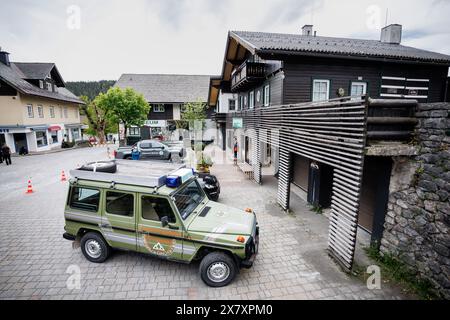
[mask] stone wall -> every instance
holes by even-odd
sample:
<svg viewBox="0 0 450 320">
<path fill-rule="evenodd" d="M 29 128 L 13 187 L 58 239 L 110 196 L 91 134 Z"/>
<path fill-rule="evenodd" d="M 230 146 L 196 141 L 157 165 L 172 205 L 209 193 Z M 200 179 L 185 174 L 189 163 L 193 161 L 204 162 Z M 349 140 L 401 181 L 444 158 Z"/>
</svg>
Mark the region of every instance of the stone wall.
<svg viewBox="0 0 450 320">
<path fill-rule="evenodd" d="M 449 103 L 419 104 L 416 115 L 419 121 L 416 131 L 417 155 L 412 157 L 394 157 L 393 167 L 391 176 L 388 209 L 385 220 L 383 237 L 380 248 L 381 254 L 390 253 L 397 257 L 420 275 L 430 281 L 436 289 L 436 292 L 446 299 L 450 299 L 450 202 L 449 198 L 450 188 L 450 154 L 449 150 L 450 134 Z"/>
</svg>

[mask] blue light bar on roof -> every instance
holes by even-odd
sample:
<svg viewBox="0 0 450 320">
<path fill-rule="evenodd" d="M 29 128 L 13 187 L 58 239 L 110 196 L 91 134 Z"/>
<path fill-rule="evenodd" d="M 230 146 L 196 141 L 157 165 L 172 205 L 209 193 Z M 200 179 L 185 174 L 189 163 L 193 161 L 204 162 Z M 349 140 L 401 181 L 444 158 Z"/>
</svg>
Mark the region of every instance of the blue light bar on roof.
<svg viewBox="0 0 450 320">
<path fill-rule="evenodd" d="M 174 188 L 178 187 L 188 180 L 192 177 L 194 176 L 193 171 L 192 169 L 183 168 L 178 170 L 167 176 L 166 181 L 166 185 L 169 187 Z"/>
</svg>

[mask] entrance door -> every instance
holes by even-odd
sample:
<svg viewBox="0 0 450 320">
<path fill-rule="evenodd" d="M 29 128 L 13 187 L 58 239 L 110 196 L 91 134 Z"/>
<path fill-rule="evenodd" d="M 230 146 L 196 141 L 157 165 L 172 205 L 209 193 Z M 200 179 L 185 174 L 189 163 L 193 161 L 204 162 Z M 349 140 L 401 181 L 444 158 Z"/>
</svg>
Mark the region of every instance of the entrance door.
<svg viewBox="0 0 450 320">
<path fill-rule="evenodd" d="M 245 154 L 244 152 L 245 162 L 248 163 L 249 163 L 249 137 L 247 136 L 245 136 Z"/>
<path fill-rule="evenodd" d="M 377 241 L 381 240 L 389 193 L 389 187 L 392 164 L 392 159 L 385 157 L 371 157 L 369 156 L 365 158 L 364 164 L 363 179 L 358 220 L 358 225 L 372 234 L 372 241 Z"/>
<path fill-rule="evenodd" d="M 160 197 L 146 194 L 141 194 L 139 200 L 140 213 L 137 218 L 137 227 L 138 231 L 137 238 L 138 249 L 140 252 L 147 253 L 160 257 L 172 260 L 181 260 L 183 253 L 183 233 L 180 222 L 174 212 L 175 212 L 168 199 L 164 197 Z M 162 220 L 167 219 L 168 224 L 163 226 Z"/>
<path fill-rule="evenodd" d="M 14 139 L 15 149 L 17 154 L 19 152 L 21 147 L 24 147 L 28 149 L 27 145 L 26 134 L 24 133 L 14 133 L 13 135 Z"/>
<path fill-rule="evenodd" d="M 105 191 L 104 202 L 104 206 L 105 210 L 102 216 L 102 232 L 107 240 L 111 242 L 112 246 L 128 250 L 136 250 L 136 228 L 135 205 L 135 194 L 133 193 L 118 191 Z"/>
</svg>

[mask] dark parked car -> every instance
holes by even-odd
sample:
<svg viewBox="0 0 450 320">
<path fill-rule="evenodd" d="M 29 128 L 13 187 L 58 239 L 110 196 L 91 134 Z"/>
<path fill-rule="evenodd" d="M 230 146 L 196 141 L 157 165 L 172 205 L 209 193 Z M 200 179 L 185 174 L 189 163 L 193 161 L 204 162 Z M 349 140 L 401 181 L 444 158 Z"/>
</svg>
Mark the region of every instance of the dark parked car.
<svg viewBox="0 0 450 320">
<path fill-rule="evenodd" d="M 213 201 L 217 201 L 219 197 L 220 191 L 220 184 L 216 176 L 209 174 L 198 173 L 198 180 L 201 186 L 207 195 L 209 199 Z"/>
</svg>

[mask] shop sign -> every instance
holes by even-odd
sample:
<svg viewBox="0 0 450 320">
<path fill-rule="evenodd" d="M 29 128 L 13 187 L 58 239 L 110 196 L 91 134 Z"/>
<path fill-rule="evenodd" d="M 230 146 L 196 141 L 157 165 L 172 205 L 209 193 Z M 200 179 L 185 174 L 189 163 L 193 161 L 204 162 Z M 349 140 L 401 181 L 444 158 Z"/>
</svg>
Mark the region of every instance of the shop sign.
<svg viewBox="0 0 450 320">
<path fill-rule="evenodd" d="M 232 121 L 232 125 L 233 129 L 238 129 L 243 127 L 243 119 L 241 118 L 233 118 Z"/>
</svg>

